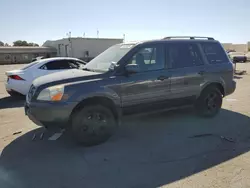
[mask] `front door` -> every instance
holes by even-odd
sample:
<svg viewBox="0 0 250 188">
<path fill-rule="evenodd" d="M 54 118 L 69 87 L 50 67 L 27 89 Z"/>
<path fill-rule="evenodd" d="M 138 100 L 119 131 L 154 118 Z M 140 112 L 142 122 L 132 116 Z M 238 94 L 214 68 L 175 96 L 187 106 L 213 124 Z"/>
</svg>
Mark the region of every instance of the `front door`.
<svg viewBox="0 0 250 188">
<path fill-rule="evenodd" d="M 200 92 L 201 85 L 204 79 L 203 74 L 205 68 L 199 49 L 198 45 L 191 43 L 186 42 L 184 43 L 172 43 L 168 44 L 166 50 L 167 57 L 167 61 L 171 68 L 169 71 L 171 75 L 171 95 L 172 101 L 174 106 L 189 104 L 193 103 L 196 98 Z"/>
<path fill-rule="evenodd" d="M 121 99 L 123 109 L 125 114 L 137 113 L 143 111 L 148 111 L 153 110 L 156 108 L 160 108 L 161 102 L 166 99 L 170 92 L 170 78 L 169 74 L 166 69 L 165 64 L 165 52 L 163 44 L 154 44 L 156 45 L 143 46 L 139 49 L 132 56 L 128 64 L 137 64 L 139 67 L 139 72 L 122 77 L 121 82 Z"/>
</svg>

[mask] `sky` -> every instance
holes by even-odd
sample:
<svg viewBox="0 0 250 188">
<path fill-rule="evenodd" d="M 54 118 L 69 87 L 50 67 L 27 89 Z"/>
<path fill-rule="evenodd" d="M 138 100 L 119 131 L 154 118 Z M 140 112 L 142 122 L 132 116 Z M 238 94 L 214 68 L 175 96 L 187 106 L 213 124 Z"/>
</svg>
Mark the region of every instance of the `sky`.
<svg viewBox="0 0 250 188">
<path fill-rule="evenodd" d="M 83 37 L 85 32 L 85 37 L 97 37 L 97 30 L 99 30 L 99 38 L 122 38 L 125 33 L 125 41 L 144 40 L 162 38 L 168 36 L 211 36 L 222 42 L 245 43 L 250 40 L 250 0 L 239 0 L 235 1 L 227 0 L 127 0 L 123 1 L 115 0 L 0 0 L 0 41 L 11 44 L 16 40 L 24 40 L 41 44 L 47 40 L 53 40 L 67 37 L 66 33 L 71 32 L 71 37 Z"/>
</svg>

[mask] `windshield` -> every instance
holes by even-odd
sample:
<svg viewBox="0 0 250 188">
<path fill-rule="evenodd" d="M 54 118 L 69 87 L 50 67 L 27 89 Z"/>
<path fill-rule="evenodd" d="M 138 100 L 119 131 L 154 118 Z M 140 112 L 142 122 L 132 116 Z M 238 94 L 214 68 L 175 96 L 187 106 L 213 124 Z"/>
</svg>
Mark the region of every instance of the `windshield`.
<svg viewBox="0 0 250 188">
<path fill-rule="evenodd" d="M 118 44 L 120 45 L 116 45 L 112 46 L 100 54 L 99 55 L 84 66 L 85 69 L 87 69 L 98 72 L 107 72 L 112 65 L 113 64 L 118 62 L 134 45 L 122 44 Z"/>
<path fill-rule="evenodd" d="M 38 59 L 37 61 L 35 61 L 26 65 L 25 66 L 20 69 L 23 70 L 24 70 L 29 68 L 40 62 Z"/>
</svg>

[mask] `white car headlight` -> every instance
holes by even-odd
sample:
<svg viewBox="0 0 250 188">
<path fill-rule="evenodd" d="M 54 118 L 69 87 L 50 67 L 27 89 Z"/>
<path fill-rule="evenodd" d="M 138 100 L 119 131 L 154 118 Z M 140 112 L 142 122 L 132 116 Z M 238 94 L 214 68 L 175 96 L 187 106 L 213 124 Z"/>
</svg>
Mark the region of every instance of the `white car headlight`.
<svg viewBox="0 0 250 188">
<path fill-rule="evenodd" d="M 61 101 L 64 93 L 64 86 L 62 85 L 58 85 L 60 86 L 54 86 L 43 89 L 39 94 L 37 98 L 37 100 L 46 101 Z"/>
</svg>

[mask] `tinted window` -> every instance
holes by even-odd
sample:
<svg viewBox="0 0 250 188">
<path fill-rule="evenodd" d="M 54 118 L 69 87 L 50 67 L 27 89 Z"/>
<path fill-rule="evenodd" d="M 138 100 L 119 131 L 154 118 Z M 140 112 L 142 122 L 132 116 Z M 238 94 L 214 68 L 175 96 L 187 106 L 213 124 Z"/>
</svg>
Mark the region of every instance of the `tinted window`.
<svg viewBox="0 0 250 188">
<path fill-rule="evenodd" d="M 162 51 L 164 49 L 159 46 L 155 47 L 153 47 L 143 48 L 133 55 L 133 56 L 129 64 L 138 64 L 141 72 L 153 70 L 157 70 L 164 69 L 164 57 Z"/>
<path fill-rule="evenodd" d="M 45 66 L 46 68 L 44 69 L 51 70 L 55 70 L 68 69 L 73 68 L 72 65 L 74 64 L 67 60 L 55 60 L 57 61 L 48 62 Z"/>
<path fill-rule="evenodd" d="M 174 44 L 169 44 L 167 48 L 167 54 L 168 60 L 170 65 L 172 65 L 172 68 L 180 68 L 189 67 L 198 66 L 203 64 L 199 51 L 198 46 L 194 44 L 182 43 L 178 43 Z"/>
<path fill-rule="evenodd" d="M 225 52 L 222 47 L 219 43 L 204 43 L 202 44 L 201 44 L 206 57 L 209 63 L 212 64 L 225 63 L 229 62 L 228 58 Z"/>
</svg>

